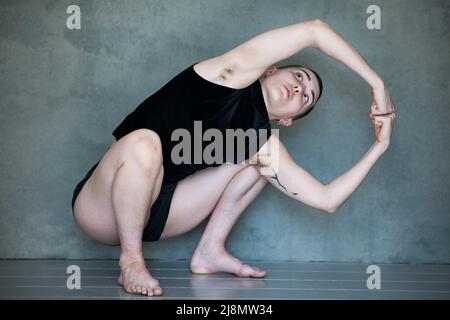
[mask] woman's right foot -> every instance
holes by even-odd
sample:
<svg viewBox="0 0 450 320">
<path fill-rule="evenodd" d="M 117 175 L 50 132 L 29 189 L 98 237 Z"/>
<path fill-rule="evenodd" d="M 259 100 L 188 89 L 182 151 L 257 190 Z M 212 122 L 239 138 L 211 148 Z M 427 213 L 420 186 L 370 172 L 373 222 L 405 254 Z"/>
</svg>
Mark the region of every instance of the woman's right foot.
<svg viewBox="0 0 450 320">
<path fill-rule="evenodd" d="M 163 291 L 159 284 L 158 280 L 157 280 L 151 276 L 147 268 L 143 259 L 128 260 L 128 261 L 121 259 L 120 264 L 121 270 L 121 274 L 118 279 L 118 283 L 123 287 L 126 292 L 133 294 L 139 294 L 149 296 L 159 296 L 163 294 Z"/>
</svg>

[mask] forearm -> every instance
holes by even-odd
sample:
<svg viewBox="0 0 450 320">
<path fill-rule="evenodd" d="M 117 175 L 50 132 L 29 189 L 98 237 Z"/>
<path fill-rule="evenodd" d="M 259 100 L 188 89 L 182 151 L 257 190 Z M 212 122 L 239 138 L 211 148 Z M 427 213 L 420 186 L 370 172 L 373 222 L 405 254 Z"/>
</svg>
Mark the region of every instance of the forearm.
<svg viewBox="0 0 450 320">
<path fill-rule="evenodd" d="M 307 171 L 297 164 L 289 154 L 286 148 L 276 135 L 272 135 L 267 142 L 258 152 L 256 156 L 257 167 L 262 175 L 277 189 L 289 197 L 309 206 L 325 211 L 329 210 L 325 192 L 327 187 Z"/>
<path fill-rule="evenodd" d="M 374 144 L 358 163 L 349 170 L 328 184 L 326 186 L 326 197 L 328 202 L 328 206 L 333 211 L 340 207 L 360 185 L 368 174 L 370 170 L 387 149 L 388 148 L 375 142 Z"/>
<path fill-rule="evenodd" d="M 382 78 L 375 72 L 358 52 L 342 37 L 330 26 L 324 22 L 317 25 L 314 32 L 315 36 L 314 46 L 322 52 L 331 57 L 343 63 L 363 78 L 373 88 L 382 85 Z"/>
</svg>

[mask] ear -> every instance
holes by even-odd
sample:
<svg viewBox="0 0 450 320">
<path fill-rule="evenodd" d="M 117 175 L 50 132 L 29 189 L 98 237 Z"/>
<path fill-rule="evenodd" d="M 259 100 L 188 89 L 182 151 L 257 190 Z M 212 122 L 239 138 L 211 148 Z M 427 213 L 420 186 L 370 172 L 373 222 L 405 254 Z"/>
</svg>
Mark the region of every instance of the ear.
<svg viewBox="0 0 450 320">
<path fill-rule="evenodd" d="M 277 67 L 273 65 L 271 66 L 270 67 L 266 69 L 265 74 L 267 76 L 269 76 L 274 73 L 277 69 Z"/>
<path fill-rule="evenodd" d="M 279 125 L 288 126 L 290 126 L 292 123 L 292 119 L 280 119 L 278 122 Z"/>
</svg>

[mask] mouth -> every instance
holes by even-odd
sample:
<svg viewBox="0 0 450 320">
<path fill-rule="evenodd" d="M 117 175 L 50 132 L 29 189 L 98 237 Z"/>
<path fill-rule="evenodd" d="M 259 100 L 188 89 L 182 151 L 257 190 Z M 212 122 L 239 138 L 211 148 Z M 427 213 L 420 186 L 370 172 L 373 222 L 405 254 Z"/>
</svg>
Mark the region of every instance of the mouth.
<svg viewBox="0 0 450 320">
<path fill-rule="evenodd" d="M 288 100 L 290 100 L 291 95 L 291 91 L 287 86 L 283 85 L 283 86 L 285 89 L 287 93 Z"/>
</svg>

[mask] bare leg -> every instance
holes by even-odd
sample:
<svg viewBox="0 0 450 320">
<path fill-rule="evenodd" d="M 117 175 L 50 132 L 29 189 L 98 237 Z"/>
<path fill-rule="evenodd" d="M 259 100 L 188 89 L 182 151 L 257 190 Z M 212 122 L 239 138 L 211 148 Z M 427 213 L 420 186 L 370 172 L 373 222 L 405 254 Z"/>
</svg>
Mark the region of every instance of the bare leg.
<svg viewBox="0 0 450 320">
<path fill-rule="evenodd" d="M 154 192 L 154 188 L 160 188 L 162 176 L 162 160 L 160 146 L 156 143 L 147 141 L 140 151 L 135 157 L 131 157 L 120 166 L 114 178 L 112 186 L 112 199 L 121 246 L 121 254 L 119 263 L 121 270 L 121 274 L 118 281 L 128 293 L 135 293 L 152 296 L 155 295 L 162 295 L 163 292 L 159 285 L 158 281 L 152 277 L 146 267 L 143 255 L 142 246 L 142 234 L 149 217 L 149 209 L 154 200 L 151 196 Z"/>
<path fill-rule="evenodd" d="M 121 245 L 120 267 L 122 272 L 118 280 L 127 292 L 149 295 L 158 295 L 163 293 L 158 283 L 149 273 L 144 262 L 142 250 L 142 232 L 149 218 L 149 208 L 159 195 L 164 171 L 162 165 L 162 159 L 160 139 L 156 133 L 147 129 L 139 129 L 130 133 L 111 145 L 82 189 L 75 202 L 74 211 L 75 219 L 82 230 L 97 241 L 109 245 Z"/>
<path fill-rule="evenodd" d="M 191 269 L 193 273 L 207 273 L 224 272 L 233 273 L 240 276 L 264 277 L 266 272 L 243 263 L 228 253 L 225 248 L 225 242 L 232 228 L 240 216 L 247 207 L 256 197 L 265 186 L 266 180 L 255 167 L 249 166 L 235 175 L 228 184 L 225 189 L 213 212 L 196 250 L 193 255 L 191 261 Z"/>
</svg>

